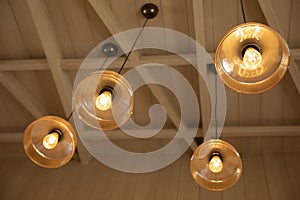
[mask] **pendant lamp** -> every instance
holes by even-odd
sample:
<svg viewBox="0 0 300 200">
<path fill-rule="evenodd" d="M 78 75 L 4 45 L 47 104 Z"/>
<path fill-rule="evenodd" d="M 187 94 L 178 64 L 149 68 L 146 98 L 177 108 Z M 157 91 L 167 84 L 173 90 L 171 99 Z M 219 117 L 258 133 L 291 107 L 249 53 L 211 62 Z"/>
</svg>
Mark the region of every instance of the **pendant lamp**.
<svg viewBox="0 0 300 200">
<path fill-rule="evenodd" d="M 115 129 L 123 125 L 129 119 L 133 112 L 134 102 L 133 91 L 128 81 L 120 74 L 134 48 L 136 43 L 149 19 L 153 18 L 158 14 L 158 9 L 156 5 L 149 3 L 142 6 L 141 12 L 146 19 L 131 48 L 118 72 L 107 70 L 100 70 L 89 75 L 80 81 L 73 93 L 73 101 L 76 113 L 77 113 L 79 118 L 88 125 L 96 129 L 107 130 Z"/>
<path fill-rule="evenodd" d="M 266 25 L 251 22 L 249 23 L 245 23 L 235 27 L 227 33 L 218 46 L 215 55 L 215 62 L 217 71 L 223 82 L 229 87 L 235 91 L 247 94 L 252 94 L 261 93 L 273 87 L 282 79 L 288 68 L 289 62 L 289 50 L 287 45 L 281 35 Z"/>
<path fill-rule="evenodd" d="M 282 36 L 274 30 L 267 26 L 259 23 L 252 22 L 246 23 L 244 23 L 235 27 L 226 34 L 218 45 L 215 55 L 215 63 L 217 71 L 223 82 L 232 89 L 238 92 L 246 94 L 255 94 L 264 92 L 276 85 L 283 77 L 288 69 L 289 61 L 289 48 Z"/>
<path fill-rule="evenodd" d="M 65 120 L 61 118 L 54 116 L 45 116 L 34 121 L 27 127 L 24 133 L 23 144 L 26 153 L 31 160 L 38 165 L 47 168 L 55 168 L 60 167 L 64 165 L 69 162 L 73 155 L 75 151 L 77 140 L 76 134 L 74 130 L 70 124 Z"/>
<path fill-rule="evenodd" d="M 201 144 L 195 151 L 191 159 L 190 166 L 190 171 L 193 178 L 200 186 L 208 190 L 216 191 L 220 191 L 225 190 L 233 186 L 239 179 L 241 175 L 242 171 L 242 162 L 240 157 L 236 150 L 233 146 L 226 142 L 222 140 L 218 139 L 211 139 Z"/>
<path fill-rule="evenodd" d="M 114 71 L 106 70 L 102 70 L 93 73 L 89 75 L 79 82 L 74 92 L 74 106 L 79 118 L 83 121 L 88 125 L 98 129 L 107 130 L 114 129 L 124 124 L 128 120 L 130 116 L 133 112 L 133 92 L 131 87 L 127 80 L 122 76 Z"/>
</svg>

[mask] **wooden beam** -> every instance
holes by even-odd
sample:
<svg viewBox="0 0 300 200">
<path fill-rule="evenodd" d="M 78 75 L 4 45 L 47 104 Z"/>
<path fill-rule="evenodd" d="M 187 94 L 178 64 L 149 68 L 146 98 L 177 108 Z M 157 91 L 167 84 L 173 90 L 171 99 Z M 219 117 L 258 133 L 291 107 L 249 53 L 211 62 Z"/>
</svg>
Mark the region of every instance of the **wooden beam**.
<svg viewBox="0 0 300 200">
<path fill-rule="evenodd" d="M 48 63 L 46 59 L 28 59 L 24 60 L 0 60 L 0 72 L 15 71 L 37 71 L 50 70 Z M 138 62 L 138 65 L 150 63 L 158 63 L 170 66 L 187 67 L 190 63 L 176 55 L 147 55 L 145 56 L 141 56 Z M 63 71 L 77 71 L 84 60 L 84 58 L 71 58 L 69 59 L 60 59 L 60 66 Z M 295 60 L 300 60 L 300 49 L 290 49 L 291 57 Z M 111 66 L 110 69 L 119 69 L 119 67 L 122 63 L 124 58 L 121 58 L 114 61 L 116 65 Z M 102 63 L 105 58 L 101 58 L 97 59 L 90 59 L 91 65 L 95 64 Z M 183 56 L 192 60 L 197 60 L 196 54 L 190 54 L 183 54 Z M 136 67 L 130 63 L 126 64 L 126 68 L 131 68 Z M 214 53 L 209 53 L 212 59 L 214 57 Z"/>
<path fill-rule="evenodd" d="M 280 33 L 283 33 L 282 27 L 280 25 L 271 3 L 270 0 L 258 0 L 258 2 L 259 2 L 263 12 L 269 25 L 275 29 Z M 300 92 L 300 73 L 296 63 L 293 58 L 293 56 L 291 56 L 290 60 L 290 64 L 289 71 L 292 78 L 297 88 L 299 94 Z M 295 50 L 295 51 L 291 52 L 295 54 L 298 56 L 299 56 L 299 50 Z"/>
<path fill-rule="evenodd" d="M 193 0 L 193 14 L 194 20 L 195 34 L 195 38 L 197 42 L 205 48 L 206 48 L 205 34 L 204 15 L 204 9 L 203 0 Z M 210 105 L 210 97 L 208 91 L 207 93 L 206 85 L 202 79 L 199 79 L 200 100 L 200 109 L 201 115 L 202 127 L 205 132 L 206 130 L 207 132 L 210 121 L 210 112 L 211 114 L 210 107 L 207 105 Z M 197 56 L 197 63 L 201 63 L 203 62 L 201 57 Z"/>
<path fill-rule="evenodd" d="M 62 54 L 60 48 L 53 25 L 46 5 L 45 1 L 41 0 L 27 0 L 28 6 L 33 19 L 34 24 L 36 28 L 45 53 L 48 64 L 57 90 L 64 110 L 65 116 L 68 116 L 72 109 L 71 100 L 72 102 L 72 89 L 71 84 L 66 73 L 62 70 L 60 66 L 60 62 L 62 58 Z M 79 156 L 81 162 L 86 163 L 91 159 L 90 155 L 83 146 L 78 139 L 77 149 Z"/>
<path fill-rule="evenodd" d="M 291 55 L 294 60 L 300 60 L 300 49 L 290 49 L 290 51 Z"/>
<path fill-rule="evenodd" d="M 62 57 L 61 51 L 59 45 L 47 8 L 44 1 L 38 0 L 27 0 L 28 6 L 30 11 L 36 28 L 44 50 L 55 84 L 66 116 L 71 112 L 71 96 L 72 88 L 67 76 L 60 67 L 59 63 Z"/>
<path fill-rule="evenodd" d="M 299 67 L 296 62 L 292 59 L 290 61 L 289 71 L 294 82 L 299 94 L 300 94 L 300 71 Z"/>
<path fill-rule="evenodd" d="M 239 138 L 248 137 L 300 137 L 300 126 L 254 126 L 252 127 L 224 127 L 221 137 L 223 138 L 230 137 L 241 137 Z M 23 133 L 14 132 L 16 133 L 0 133 L 0 143 L 9 143 L 22 142 L 23 138 Z M 125 134 L 120 130 L 112 130 L 104 132 L 109 135 L 111 140 L 134 140 L 135 138 Z M 174 138 L 175 134 L 177 133 L 177 129 L 163 129 L 160 134 L 155 135 L 150 139 L 170 139 Z M 202 137 L 202 129 L 199 129 L 196 137 Z M 97 139 L 92 137 L 86 139 L 92 140 Z M 187 132 L 187 138 L 189 133 Z M 138 131 L 140 130 L 135 130 Z M 183 138 L 178 138 L 181 139 Z"/>
<path fill-rule="evenodd" d="M 270 0 L 258 0 L 259 3 L 264 15 L 266 19 L 268 24 L 276 30 L 281 33 L 282 33 L 282 29 L 279 23 L 274 10 L 273 8 Z M 287 39 L 286 37 L 285 39 Z"/>
<path fill-rule="evenodd" d="M 125 30 L 123 26 L 114 14 L 108 4 L 107 1 L 103 0 L 88 0 L 91 5 L 100 18 L 112 35 L 118 34 L 119 33 Z M 128 44 L 128 39 L 123 37 L 121 34 L 120 37 L 116 38 L 118 43 L 123 50 L 128 49 L 130 49 L 132 44 Z M 139 60 L 139 56 L 136 52 L 132 52 L 129 61 L 137 62 Z"/>
<path fill-rule="evenodd" d="M 0 60 L 0 71 L 4 72 L 7 71 L 34 71 L 45 70 L 49 70 L 49 66 L 46 59 L 29 59 L 25 60 Z"/>
<path fill-rule="evenodd" d="M 8 73 L 0 72 L 0 81 L 4 87 L 6 87 L 9 92 L 30 112 L 35 118 L 39 118 L 40 117 L 48 114 L 48 113 L 44 106 L 32 96 L 30 92 L 23 86 L 23 84 L 10 73 Z"/>
</svg>

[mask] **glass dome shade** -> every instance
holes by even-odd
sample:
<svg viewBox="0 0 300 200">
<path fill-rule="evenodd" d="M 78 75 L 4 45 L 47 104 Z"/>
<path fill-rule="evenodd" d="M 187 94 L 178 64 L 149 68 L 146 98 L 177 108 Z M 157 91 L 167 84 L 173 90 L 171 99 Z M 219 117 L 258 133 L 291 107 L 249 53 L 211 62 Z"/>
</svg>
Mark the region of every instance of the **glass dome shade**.
<svg viewBox="0 0 300 200">
<path fill-rule="evenodd" d="M 288 68 L 289 62 L 289 49 L 285 41 L 279 33 L 267 26 L 259 23 L 250 22 L 248 23 L 242 24 L 235 27 L 226 34 L 218 45 L 215 56 L 215 62 L 217 71 L 222 80 L 227 86 L 236 91 L 247 94 L 254 94 L 261 93 L 273 87 L 282 79 Z"/>
<path fill-rule="evenodd" d="M 59 117 L 53 116 L 46 116 L 38 119 L 29 124 L 25 130 L 24 133 L 23 143 L 24 149 L 29 158 L 36 164 L 43 167 L 48 168 L 57 168 L 62 166 L 69 162 L 74 154 L 77 142 L 77 137 L 75 131 L 69 123 L 65 120 Z"/>
<path fill-rule="evenodd" d="M 216 191 L 220 191 L 225 190 L 233 186 L 239 179 L 241 175 L 242 171 L 242 162 L 240 157 L 236 150 L 233 146 L 226 142 L 222 140 L 218 139 L 213 139 L 205 142 L 200 145 L 195 151 L 191 159 L 190 164 L 190 171 L 193 178 L 200 186 L 208 190 Z"/>
<path fill-rule="evenodd" d="M 76 113 L 77 113 L 79 118 L 88 125 L 96 129 L 109 130 L 117 128 L 125 123 L 129 118 L 133 112 L 133 92 L 131 87 L 127 80 L 122 76 L 115 72 L 107 70 L 102 70 L 90 74 L 79 82 L 73 94 L 73 101 Z"/>
</svg>

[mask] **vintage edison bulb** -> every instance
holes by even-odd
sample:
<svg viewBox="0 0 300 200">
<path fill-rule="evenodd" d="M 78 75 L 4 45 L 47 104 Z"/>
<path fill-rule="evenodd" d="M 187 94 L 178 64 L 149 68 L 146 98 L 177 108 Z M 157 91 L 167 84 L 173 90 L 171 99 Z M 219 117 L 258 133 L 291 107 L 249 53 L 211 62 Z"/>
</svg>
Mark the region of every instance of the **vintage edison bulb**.
<svg viewBox="0 0 300 200">
<path fill-rule="evenodd" d="M 105 111 L 109 109 L 110 107 L 111 109 L 112 101 L 112 96 L 111 92 L 107 91 L 105 91 L 102 93 L 96 98 L 95 103 L 95 104 L 97 108 L 98 109 L 102 111 Z"/>
<path fill-rule="evenodd" d="M 43 138 L 43 146 L 47 149 L 53 149 L 57 146 L 59 139 L 59 134 L 57 132 L 53 132 L 47 135 Z"/>
<path fill-rule="evenodd" d="M 262 59 L 261 53 L 255 49 L 251 47 L 250 47 L 248 48 L 247 48 L 243 57 L 243 61 L 244 65 L 245 68 L 251 70 L 255 70 L 260 63 Z"/>
<path fill-rule="evenodd" d="M 209 168 L 211 172 L 216 173 L 220 173 L 218 172 L 222 171 L 223 167 L 223 163 L 220 157 L 216 155 L 212 157 L 208 165 Z"/>
</svg>

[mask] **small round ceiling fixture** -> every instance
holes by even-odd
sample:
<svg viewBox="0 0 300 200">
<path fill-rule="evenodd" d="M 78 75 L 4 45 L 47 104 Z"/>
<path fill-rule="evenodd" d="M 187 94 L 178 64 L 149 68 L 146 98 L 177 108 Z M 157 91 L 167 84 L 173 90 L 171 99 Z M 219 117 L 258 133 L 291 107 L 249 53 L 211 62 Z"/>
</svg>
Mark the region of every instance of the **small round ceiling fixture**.
<svg viewBox="0 0 300 200">
<path fill-rule="evenodd" d="M 75 109 L 80 119 L 88 125 L 98 129 L 107 130 L 114 129 L 124 124 L 129 118 L 133 112 L 133 105 L 134 101 L 132 88 L 126 79 L 121 75 L 113 71 L 107 70 L 103 70 L 92 73 L 79 82 L 74 92 L 73 98 L 74 104 Z"/>
<path fill-rule="evenodd" d="M 242 162 L 240 157 L 236 150 L 233 146 L 226 142 L 222 140 L 218 139 L 213 139 L 205 142 L 200 145 L 195 151 L 191 159 L 190 166 L 190 171 L 193 178 L 199 185 L 206 189 L 214 191 L 221 191 L 229 188 L 235 184 L 239 179 L 241 175 L 242 171 Z"/>
<path fill-rule="evenodd" d="M 218 45 L 215 56 L 215 62 L 217 71 L 223 82 L 232 89 L 238 92 L 248 94 L 254 94 L 263 92 L 273 87 L 282 79 L 288 68 L 289 62 L 289 49 L 285 41 L 279 33 L 267 26 L 259 23 L 249 22 L 251 23 L 245 23 L 235 27 L 227 33 Z"/>
<path fill-rule="evenodd" d="M 115 44 L 111 43 L 107 43 L 103 45 L 102 50 L 103 54 L 107 57 L 112 57 L 116 55 L 118 51 L 118 48 Z"/>
<path fill-rule="evenodd" d="M 77 140 L 76 134 L 73 128 L 68 122 L 61 118 L 54 116 L 46 116 L 38 119 L 32 122 L 26 129 L 24 133 L 23 144 L 26 153 L 31 160 L 38 165 L 47 168 L 55 168 L 60 167 L 68 163 L 74 154 L 76 146 Z"/>
<path fill-rule="evenodd" d="M 156 5 L 151 3 L 146 3 L 148 4 L 144 4 L 141 8 L 141 12 L 144 16 L 145 18 L 150 19 L 156 17 L 157 14 L 159 10 L 157 6 Z"/>
</svg>

